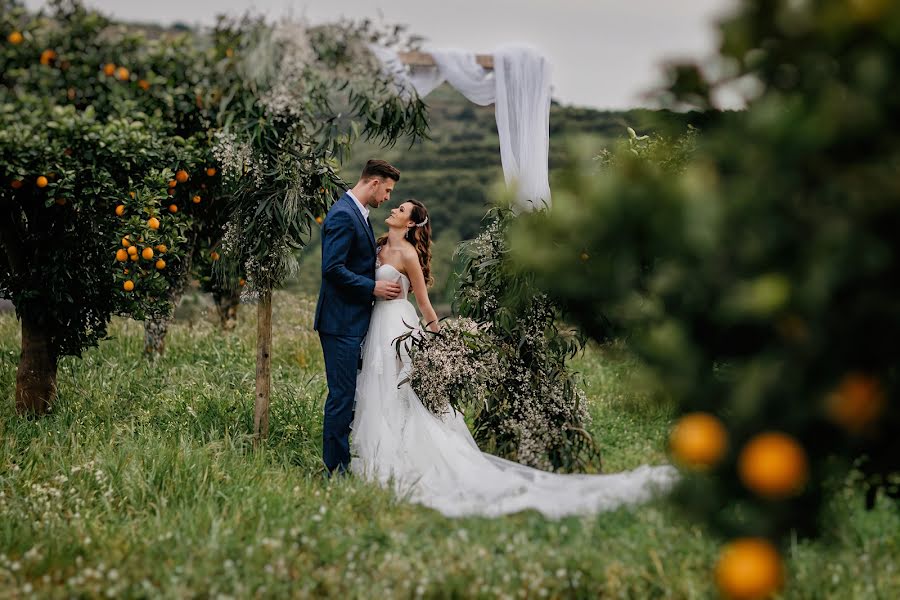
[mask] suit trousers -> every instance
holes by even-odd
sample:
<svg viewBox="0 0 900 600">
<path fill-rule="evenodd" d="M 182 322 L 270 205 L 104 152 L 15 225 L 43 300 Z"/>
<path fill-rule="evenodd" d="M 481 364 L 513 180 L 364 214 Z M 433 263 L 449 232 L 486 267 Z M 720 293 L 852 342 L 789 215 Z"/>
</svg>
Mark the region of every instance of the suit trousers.
<svg viewBox="0 0 900 600">
<path fill-rule="evenodd" d="M 349 433 L 354 414 L 356 382 L 361 346 L 364 336 L 351 336 L 326 334 L 319 332 L 324 357 L 328 392 L 324 409 L 323 432 L 323 460 L 330 474 L 336 472 L 343 473 L 348 469 L 350 462 Z"/>
</svg>

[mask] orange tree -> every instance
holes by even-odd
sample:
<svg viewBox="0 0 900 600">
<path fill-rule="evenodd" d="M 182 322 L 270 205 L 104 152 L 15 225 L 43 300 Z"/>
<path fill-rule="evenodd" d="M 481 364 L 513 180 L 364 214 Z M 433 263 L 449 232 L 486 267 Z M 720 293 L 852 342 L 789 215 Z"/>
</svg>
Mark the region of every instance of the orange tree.
<svg viewBox="0 0 900 600">
<path fill-rule="evenodd" d="M 168 149 L 152 131 L 152 124 L 136 119 L 112 118 L 101 122 L 92 111 L 51 105 L 19 96 L 15 105 L 5 103 L 0 111 L 0 168 L 4 184 L 0 188 L 0 237 L 3 259 L 0 263 L 0 293 L 13 301 L 22 326 L 22 350 L 17 377 L 16 403 L 19 411 L 46 412 L 55 397 L 56 361 L 64 355 L 75 355 L 104 338 L 110 315 L 116 312 L 142 317 L 147 311 L 160 310 L 166 288 L 165 265 L 175 265 L 183 258 L 177 249 L 183 223 L 160 219 L 158 198 L 164 193 L 164 174 L 155 167 L 165 160 Z"/>
<path fill-rule="evenodd" d="M 900 101 L 894 91 L 900 83 L 900 4 L 888 2 L 747 0 L 723 26 L 720 70 L 751 84 L 754 96 L 745 112 L 707 124 L 683 175 L 669 174 L 655 162 L 625 152 L 602 174 L 592 174 L 593 161 L 569 165 L 555 190 L 553 211 L 521 219 L 511 237 L 518 263 L 532 271 L 592 336 L 603 337 L 608 329 L 603 314 L 624 328 L 629 345 L 649 363 L 683 414 L 671 434 L 672 453 L 687 475 L 675 495 L 686 508 L 727 536 L 739 538 L 724 549 L 715 575 L 724 594 L 741 598 L 769 596 L 782 583 L 783 571 L 777 547 L 791 532 L 814 535 L 821 529 L 824 503 L 855 465 L 875 484 L 886 483 L 900 471 L 900 406 L 898 402 L 900 241 L 900 180 L 897 176 L 900 136 L 893 124 L 900 118 Z M 706 107 L 715 85 L 694 65 L 675 68 L 669 98 Z M 866 500 L 877 501 L 874 484 Z"/>
<path fill-rule="evenodd" d="M 142 114 L 154 116 L 154 129 L 171 140 L 170 152 L 163 167 L 171 169 L 167 196 L 162 196 L 160 214 L 183 225 L 178 247 L 185 259 L 169 263 L 162 274 L 168 283 L 169 302 L 155 304 L 155 310 L 142 311 L 146 335 L 145 349 L 150 356 L 161 353 L 172 312 L 192 275 L 198 275 L 211 288 L 237 285 L 237 278 L 210 277 L 209 260 L 195 260 L 200 253 L 207 259 L 221 238 L 226 203 L 219 199 L 221 181 L 211 153 L 211 128 L 218 105 L 210 66 L 219 58 L 203 36 L 190 32 L 163 32 L 150 40 L 140 28 L 115 23 L 73 1 L 55 1 L 50 15 L 27 15 L 21 8 L 10 10 L 9 29 L 23 29 L 21 42 L 10 46 L 8 80 L 18 88 L 83 109 L 89 106 L 99 115 Z"/>
<path fill-rule="evenodd" d="M 140 110 L 160 114 L 178 149 L 171 167 L 175 171 L 167 186 L 167 198 L 164 209 L 170 214 L 186 215 L 190 224 L 180 245 L 185 254 L 185 262 L 169 289 L 170 300 L 164 312 L 152 314 L 145 321 L 145 352 L 151 357 L 163 352 L 165 336 L 174 309 L 191 277 L 199 279 L 202 289 L 213 294 L 218 306 L 223 302 L 229 307 L 219 309 L 232 314 L 236 309 L 235 289 L 239 288 L 240 269 L 214 269 L 221 253 L 217 250 L 228 215 L 228 206 L 223 194 L 221 173 L 212 154 L 214 126 L 221 101 L 221 89 L 213 69 L 222 57 L 203 34 L 193 32 L 163 33 L 159 38 L 145 40 L 139 58 L 143 71 L 137 78 L 134 100 Z"/>
<path fill-rule="evenodd" d="M 401 97 L 366 46 L 367 42 L 391 43 L 388 36 L 349 24 L 312 27 L 289 21 L 272 24 L 246 18 L 240 21 L 220 20 L 214 32 L 218 61 L 213 99 L 219 101 L 218 122 L 222 127 L 215 150 L 227 186 L 230 217 L 221 253 L 245 268 L 248 293 L 258 297 L 257 389 L 254 428 L 257 434 L 267 435 L 271 345 L 271 295 L 295 264 L 293 252 L 305 245 L 316 219 L 346 187 L 336 170 L 359 134 L 390 143 L 404 136 L 422 135 L 426 128 L 424 105 L 415 94 Z"/>
<path fill-rule="evenodd" d="M 180 161 L 197 163 L 195 148 L 171 132 L 161 110 L 142 110 L 134 96 L 146 91 L 139 81 L 142 37 L 112 26 L 107 20 L 72 3 L 55 2 L 52 15 L 30 14 L 17 3 L 4 1 L 0 24 L 5 32 L 0 49 L 0 119 L 0 211 L 2 215 L 0 293 L 13 300 L 22 323 L 22 354 L 18 371 L 16 401 L 20 411 L 46 412 L 55 397 L 56 360 L 65 355 L 75 355 L 104 337 L 110 315 L 117 312 L 140 318 L 169 310 L 168 290 L 185 269 L 185 253 L 179 248 L 191 226 L 190 217 L 165 212 L 166 182 L 174 176 L 168 166 Z"/>
</svg>

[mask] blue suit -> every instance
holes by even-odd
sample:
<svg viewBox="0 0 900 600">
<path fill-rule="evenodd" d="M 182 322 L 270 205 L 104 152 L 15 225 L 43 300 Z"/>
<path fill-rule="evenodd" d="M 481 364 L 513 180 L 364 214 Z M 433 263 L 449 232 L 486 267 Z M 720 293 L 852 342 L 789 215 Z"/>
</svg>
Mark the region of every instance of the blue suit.
<svg viewBox="0 0 900 600">
<path fill-rule="evenodd" d="M 350 464 L 349 435 L 353 416 L 356 379 L 361 344 L 368 329 L 374 299 L 376 246 L 374 232 L 352 198 L 346 192 L 332 207 L 325 219 L 322 232 L 322 281 L 315 315 L 314 328 L 319 334 L 323 350 L 329 392 L 325 403 L 323 429 L 323 458 L 329 472 L 345 471 Z"/>
</svg>

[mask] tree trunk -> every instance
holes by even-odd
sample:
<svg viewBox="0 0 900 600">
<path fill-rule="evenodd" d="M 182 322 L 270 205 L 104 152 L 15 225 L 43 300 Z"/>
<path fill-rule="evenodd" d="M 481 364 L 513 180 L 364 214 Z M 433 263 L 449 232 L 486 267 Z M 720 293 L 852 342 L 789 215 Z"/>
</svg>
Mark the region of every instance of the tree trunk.
<svg viewBox="0 0 900 600">
<path fill-rule="evenodd" d="M 40 326 L 33 318 L 23 316 L 21 320 L 21 351 L 16 380 L 16 409 L 19 414 L 29 414 L 41 415 L 47 413 L 56 399 L 57 387 L 57 357 L 52 345 L 48 328 Z"/>
<path fill-rule="evenodd" d="M 269 403 L 271 382 L 271 374 L 272 308 L 272 291 L 261 292 L 258 308 L 257 343 L 256 396 L 254 418 L 254 427 L 255 443 L 268 436 Z"/>
<path fill-rule="evenodd" d="M 229 331 L 235 329 L 237 322 L 237 313 L 240 302 L 240 289 L 239 288 L 226 292 L 218 292 L 213 294 L 213 296 L 222 329 Z"/>
<path fill-rule="evenodd" d="M 147 317 L 144 322 L 145 338 L 144 353 L 147 358 L 156 358 L 164 355 L 165 345 L 165 339 L 167 331 L 172 319 L 171 315 L 157 315 L 155 316 Z"/>
</svg>

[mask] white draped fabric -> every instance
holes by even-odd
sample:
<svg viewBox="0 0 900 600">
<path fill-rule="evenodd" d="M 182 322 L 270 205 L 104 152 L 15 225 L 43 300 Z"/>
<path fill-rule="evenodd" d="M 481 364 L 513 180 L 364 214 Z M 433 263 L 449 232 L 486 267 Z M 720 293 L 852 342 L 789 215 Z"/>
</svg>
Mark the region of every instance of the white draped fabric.
<svg viewBox="0 0 900 600">
<path fill-rule="evenodd" d="M 407 96 L 414 90 L 423 98 L 445 80 L 472 102 L 483 106 L 494 103 L 500 148 L 501 162 L 507 185 L 515 189 L 518 210 L 525 210 L 550 204 L 550 196 L 548 173 L 549 119 L 551 84 L 551 69 L 547 60 L 531 48 L 514 46 L 500 48 L 494 54 L 494 71 L 489 71 L 476 63 L 476 54 L 457 50 L 430 50 L 437 66 L 407 69 L 394 51 L 373 45 L 372 50 L 382 63 L 386 72 L 392 76 L 401 94 Z"/>
</svg>

